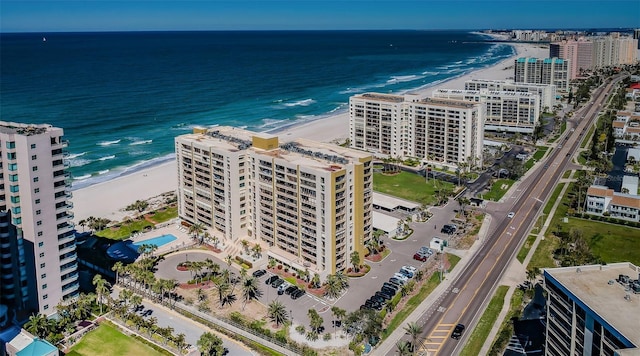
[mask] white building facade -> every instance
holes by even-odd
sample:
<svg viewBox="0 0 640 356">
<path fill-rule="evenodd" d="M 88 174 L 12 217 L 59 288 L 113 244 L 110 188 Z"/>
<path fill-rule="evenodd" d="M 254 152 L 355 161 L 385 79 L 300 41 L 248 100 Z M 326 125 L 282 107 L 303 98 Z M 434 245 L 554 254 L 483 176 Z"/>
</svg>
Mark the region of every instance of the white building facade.
<svg viewBox="0 0 640 356">
<path fill-rule="evenodd" d="M 0 230 L 10 229 L 9 224 L 15 227 L 15 236 L 18 255 L 9 257 L 18 261 L 17 268 L 12 268 L 13 277 L 7 279 L 19 280 L 25 275 L 27 283 L 15 290 L 14 298 L 22 310 L 32 310 L 48 316 L 54 314 L 56 305 L 60 302 L 75 297 L 79 292 L 76 251 L 70 188 L 70 175 L 65 171 L 68 166 L 64 159 L 67 143 L 63 138 L 63 130 L 49 125 L 33 125 L 5 122 L 0 122 L 0 147 L 1 152 L 0 175 L 0 211 L 10 211 L 11 221 L 1 225 Z"/>
<path fill-rule="evenodd" d="M 371 152 L 394 157 L 415 157 L 426 163 L 456 168 L 463 164 L 470 166 L 482 166 L 482 142 L 484 134 L 485 105 L 463 101 L 372 93 L 367 93 L 350 97 L 350 137 L 351 147 L 364 150 L 376 149 Z M 370 110 L 387 104 L 393 108 L 387 116 L 379 115 L 377 110 Z M 389 144 L 381 145 L 383 141 Z"/>
<path fill-rule="evenodd" d="M 568 92 L 570 83 L 569 60 L 557 58 L 535 58 L 523 57 L 515 60 L 514 81 L 517 83 L 554 84 L 558 91 Z"/>
<path fill-rule="evenodd" d="M 533 133 L 538 121 L 540 114 L 539 95 L 526 92 L 504 91 L 492 91 L 485 89 L 473 90 L 437 89 L 431 95 L 436 98 L 459 100 L 467 101 L 477 103 L 482 103 L 486 105 L 486 113 L 484 130 L 487 131 Z"/>
<path fill-rule="evenodd" d="M 552 84 L 519 83 L 517 83 L 511 80 L 494 80 L 472 79 L 465 82 L 465 90 L 479 90 L 486 89 L 492 91 L 496 91 L 517 92 L 535 94 L 539 96 L 539 106 L 540 112 L 549 111 L 556 105 L 556 87 Z"/>
</svg>

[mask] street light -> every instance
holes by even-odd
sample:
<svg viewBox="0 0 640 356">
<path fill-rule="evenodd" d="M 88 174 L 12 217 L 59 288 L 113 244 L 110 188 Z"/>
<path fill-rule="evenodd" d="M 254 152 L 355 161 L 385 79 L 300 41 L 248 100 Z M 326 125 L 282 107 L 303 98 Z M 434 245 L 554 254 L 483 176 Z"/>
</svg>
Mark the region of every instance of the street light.
<svg viewBox="0 0 640 356">
<path fill-rule="evenodd" d="M 293 320 L 294 322 L 293 316 L 291 308 L 290 311 L 291 323 L 293 326 Z"/>
</svg>

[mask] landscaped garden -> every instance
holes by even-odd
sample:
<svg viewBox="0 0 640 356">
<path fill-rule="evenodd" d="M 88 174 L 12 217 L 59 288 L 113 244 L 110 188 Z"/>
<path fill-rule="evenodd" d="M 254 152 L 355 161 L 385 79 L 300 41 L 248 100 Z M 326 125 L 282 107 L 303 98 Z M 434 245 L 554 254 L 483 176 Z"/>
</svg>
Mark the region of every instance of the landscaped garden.
<svg viewBox="0 0 640 356">
<path fill-rule="evenodd" d="M 167 221 L 177 217 L 177 205 L 171 205 L 135 218 L 128 218 L 121 222 L 105 228 L 96 232 L 94 235 L 115 240 L 121 240 L 129 237 L 134 233 L 147 231 L 152 229 L 156 225 Z"/>
<path fill-rule="evenodd" d="M 373 178 L 373 188 L 375 191 L 390 195 L 403 199 L 416 202 L 427 205 L 432 205 L 438 202 L 439 197 L 449 197 L 454 190 L 454 185 L 451 183 L 433 179 L 424 180 L 426 178 L 416 174 L 402 171 L 402 172 L 395 174 L 374 173 Z"/>
<path fill-rule="evenodd" d="M 499 201 L 509 189 L 515 181 L 511 179 L 497 179 L 492 185 L 490 191 L 482 195 L 483 199 L 494 201 Z"/>
<path fill-rule="evenodd" d="M 103 322 L 94 330 L 85 335 L 79 343 L 75 345 L 67 355 L 72 356 L 134 356 L 138 355 L 142 356 L 165 355 L 173 355 L 170 352 L 152 347 L 148 344 L 136 338 L 128 336 L 119 331 L 114 325 L 108 322 Z"/>
</svg>

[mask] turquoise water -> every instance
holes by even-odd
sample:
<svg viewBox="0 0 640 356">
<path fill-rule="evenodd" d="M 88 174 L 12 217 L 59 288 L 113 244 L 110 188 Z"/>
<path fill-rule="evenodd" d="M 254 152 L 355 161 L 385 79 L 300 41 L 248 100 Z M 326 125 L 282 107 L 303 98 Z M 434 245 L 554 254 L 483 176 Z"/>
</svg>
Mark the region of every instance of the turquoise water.
<svg viewBox="0 0 640 356">
<path fill-rule="evenodd" d="M 65 138 L 70 141 L 67 159 L 76 189 L 128 174 L 174 159 L 174 136 L 191 132 L 195 126 L 229 125 L 260 132 L 276 132 L 293 124 L 303 123 L 347 111 L 349 96 L 369 91 L 399 94 L 432 86 L 444 81 L 493 64 L 512 55 L 514 51 L 510 44 L 488 42 L 488 38 L 480 34 L 461 31 L 217 31 L 211 32 L 140 32 L 56 33 L 46 34 L 47 42 L 42 41 L 43 34 L 28 33 L 0 34 L 0 118 L 4 121 L 31 123 L 47 123 L 64 128 Z"/>
<path fill-rule="evenodd" d="M 139 246 L 140 246 L 144 244 L 153 245 L 160 247 L 165 245 L 173 241 L 177 240 L 177 237 L 172 234 L 165 234 L 160 236 L 132 243 L 134 244 L 132 245 Z"/>
</svg>

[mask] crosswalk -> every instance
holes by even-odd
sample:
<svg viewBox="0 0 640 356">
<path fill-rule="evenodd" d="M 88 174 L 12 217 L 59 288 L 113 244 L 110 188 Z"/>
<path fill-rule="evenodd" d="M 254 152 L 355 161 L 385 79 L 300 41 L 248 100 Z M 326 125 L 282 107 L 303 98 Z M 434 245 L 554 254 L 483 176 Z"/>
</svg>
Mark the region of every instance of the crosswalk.
<svg viewBox="0 0 640 356">
<path fill-rule="evenodd" d="M 427 355 L 433 356 L 437 354 L 441 347 L 447 339 L 451 333 L 455 326 L 455 324 L 444 324 L 442 323 L 437 325 L 428 337 L 423 341 L 421 346 L 420 351 L 423 352 Z"/>
</svg>

